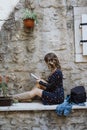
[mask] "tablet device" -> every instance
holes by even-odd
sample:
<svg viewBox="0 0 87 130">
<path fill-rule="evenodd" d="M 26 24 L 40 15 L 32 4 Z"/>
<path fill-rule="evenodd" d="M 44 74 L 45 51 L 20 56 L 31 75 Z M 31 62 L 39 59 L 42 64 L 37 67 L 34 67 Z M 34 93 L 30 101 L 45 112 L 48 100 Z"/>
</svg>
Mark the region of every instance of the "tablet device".
<svg viewBox="0 0 87 130">
<path fill-rule="evenodd" d="M 31 76 L 37 80 L 39 79 L 37 76 L 32 73 L 31 72 Z"/>
</svg>

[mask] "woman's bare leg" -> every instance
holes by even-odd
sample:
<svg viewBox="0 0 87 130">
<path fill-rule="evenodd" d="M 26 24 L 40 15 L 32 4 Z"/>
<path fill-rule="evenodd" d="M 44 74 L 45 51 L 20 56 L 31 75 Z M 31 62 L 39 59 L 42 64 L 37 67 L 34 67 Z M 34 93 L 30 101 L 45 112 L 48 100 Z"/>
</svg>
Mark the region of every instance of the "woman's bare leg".
<svg viewBox="0 0 87 130">
<path fill-rule="evenodd" d="M 25 93 L 16 94 L 12 96 L 14 100 L 15 99 L 16 99 L 20 101 L 25 100 L 31 99 L 35 97 L 36 96 L 42 97 L 42 92 L 43 90 L 36 87 L 34 88 L 30 91 L 24 92 Z"/>
</svg>

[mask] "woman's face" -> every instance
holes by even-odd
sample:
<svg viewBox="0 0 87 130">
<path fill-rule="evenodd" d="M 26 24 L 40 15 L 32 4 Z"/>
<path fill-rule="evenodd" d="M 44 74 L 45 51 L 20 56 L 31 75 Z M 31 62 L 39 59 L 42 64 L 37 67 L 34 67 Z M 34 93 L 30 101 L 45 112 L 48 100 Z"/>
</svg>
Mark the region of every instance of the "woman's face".
<svg viewBox="0 0 87 130">
<path fill-rule="evenodd" d="M 56 67 L 54 63 L 54 60 L 53 59 L 49 59 L 46 63 L 48 67 L 48 69 L 52 71 L 52 69 L 53 71 Z"/>
</svg>

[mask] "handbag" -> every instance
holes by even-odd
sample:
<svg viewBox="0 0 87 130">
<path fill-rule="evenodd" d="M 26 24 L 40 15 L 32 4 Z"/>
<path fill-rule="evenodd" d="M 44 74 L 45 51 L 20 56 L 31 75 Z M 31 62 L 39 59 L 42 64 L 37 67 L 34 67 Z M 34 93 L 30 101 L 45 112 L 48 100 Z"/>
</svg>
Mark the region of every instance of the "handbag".
<svg viewBox="0 0 87 130">
<path fill-rule="evenodd" d="M 71 96 L 71 102 L 76 103 L 77 104 L 86 102 L 86 94 L 85 87 L 83 86 L 77 86 L 71 89 L 71 93 L 70 98 Z"/>
</svg>

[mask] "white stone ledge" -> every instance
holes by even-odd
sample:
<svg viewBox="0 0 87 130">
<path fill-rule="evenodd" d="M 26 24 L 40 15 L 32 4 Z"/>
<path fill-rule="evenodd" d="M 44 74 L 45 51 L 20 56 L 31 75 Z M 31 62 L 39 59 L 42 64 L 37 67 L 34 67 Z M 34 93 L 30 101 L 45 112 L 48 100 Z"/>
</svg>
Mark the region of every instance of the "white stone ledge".
<svg viewBox="0 0 87 130">
<path fill-rule="evenodd" d="M 46 110 L 55 110 L 58 105 L 44 105 L 41 103 L 37 102 L 33 102 L 31 103 L 14 103 L 12 106 L 0 107 L 0 112 L 3 111 L 33 111 Z M 85 106 L 73 105 L 72 109 L 87 109 L 87 103 L 86 101 Z"/>
</svg>

